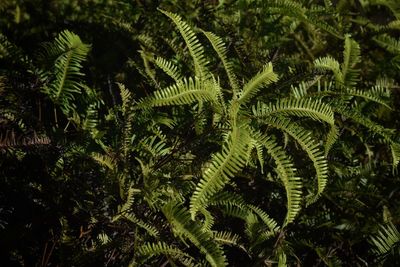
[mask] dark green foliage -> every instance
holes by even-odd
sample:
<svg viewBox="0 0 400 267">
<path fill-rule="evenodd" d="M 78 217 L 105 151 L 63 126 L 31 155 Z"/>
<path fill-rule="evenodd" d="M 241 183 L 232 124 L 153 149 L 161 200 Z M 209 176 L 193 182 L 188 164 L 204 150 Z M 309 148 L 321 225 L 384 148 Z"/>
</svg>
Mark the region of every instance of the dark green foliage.
<svg viewBox="0 0 400 267">
<path fill-rule="evenodd" d="M 400 259 L 400 183 L 397 170 L 400 160 L 399 118 L 400 22 L 400 4 L 395 1 L 297 1 L 291 0 L 257 1 L 146 1 L 7 0 L 0 3 L 0 208 L 1 259 L 4 266 L 364 266 L 398 266 Z"/>
</svg>

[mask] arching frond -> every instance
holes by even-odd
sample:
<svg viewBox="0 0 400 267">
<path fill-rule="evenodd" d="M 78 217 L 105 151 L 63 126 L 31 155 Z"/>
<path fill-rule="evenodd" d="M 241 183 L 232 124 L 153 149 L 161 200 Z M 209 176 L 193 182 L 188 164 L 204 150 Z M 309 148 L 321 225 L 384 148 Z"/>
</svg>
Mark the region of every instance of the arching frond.
<svg viewBox="0 0 400 267">
<path fill-rule="evenodd" d="M 203 30 L 203 32 L 208 39 L 220 58 L 223 64 L 233 91 L 234 96 L 236 96 L 239 91 L 239 87 L 237 78 L 233 71 L 233 66 L 231 61 L 229 61 L 225 44 L 221 38 L 213 33 L 209 32 L 204 32 Z"/>
<path fill-rule="evenodd" d="M 336 125 L 332 125 L 327 135 L 324 147 L 325 152 L 324 154 L 326 158 L 328 154 L 334 144 L 337 140 L 339 136 L 339 129 Z"/>
<path fill-rule="evenodd" d="M 391 53 L 396 54 L 400 54 L 400 40 L 398 39 L 396 39 L 386 34 L 382 34 L 375 37 L 373 39 L 377 44 Z"/>
<path fill-rule="evenodd" d="M 227 231 L 218 232 L 220 231 L 216 231 L 214 232 L 213 233 L 213 238 L 215 241 L 224 245 L 227 245 L 241 247 L 240 244 L 240 236 Z"/>
<path fill-rule="evenodd" d="M 140 256 L 144 256 L 148 259 L 155 256 L 163 255 L 167 255 L 179 261 L 185 266 L 191 267 L 192 266 L 198 266 L 195 262 L 194 258 L 180 249 L 174 246 L 164 243 L 166 242 L 159 241 L 156 243 L 146 243 L 142 245 L 137 249 L 136 253 Z"/>
<path fill-rule="evenodd" d="M 192 57 L 194 62 L 195 72 L 195 76 L 202 78 L 206 78 L 207 73 L 206 68 L 207 62 L 204 55 L 204 49 L 193 31 L 188 24 L 184 21 L 182 19 L 179 15 L 166 11 L 160 9 L 158 10 L 168 17 L 174 22 L 180 33 L 184 39 L 187 46 Z"/>
<path fill-rule="evenodd" d="M 273 67 L 271 63 L 267 63 L 263 68 L 263 70 L 256 75 L 248 82 L 244 85 L 243 89 L 240 93 L 239 100 L 238 100 L 240 104 L 243 104 L 247 102 L 253 98 L 261 88 L 262 86 L 270 84 L 274 82 L 278 81 L 278 75 L 273 71 Z"/>
<path fill-rule="evenodd" d="M 279 100 L 274 104 L 265 104 L 259 101 L 256 105 L 252 107 L 253 113 L 256 118 L 262 119 L 266 117 L 271 116 L 282 114 L 294 115 L 303 117 L 306 116 L 318 121 L 324 121 L 332 125 L 334 124 L 334 114 L 330 106 L 324 103 L 319 100 L 309 99 L 299 98 L 301 99 L 289 99 Z"/>
<path fill-rule="evenodd" d="M 222 249 L 213 241 L 211 233 L 202 231 L 202 227 L 195 222 L 191 220 L 189 212 L 184 208 L 180 205 L 174 202 L 170 202 L 162 208 L 162 210 L 165 216 L 173 227 L 173 229 L 176 234 L 188 239 L 205 255 L 208 262 L 214 267 L 218 267 L 227 266 L 226 259 Z"/>
<path fill-rule="evenodd" d="M 284 225 L 288 224 L 294 221 L 295 218 L 301 208 L 302 193 L 301 189 L 302 187 L 301 180 L 296 174 L 296 170 L 292 161 L 288 156 L 283 148 L 279 146 L 273 138 L 269 136 L 258 134 L 257 140 L 264 145 L 268 152 L 274 160 L 276 165 L 276 170 L 284 186 L 286 191 L 287 203 L 287 212 Z"/>
<path fill-rule="evenodd" d="M 190 79 L 184 79 L 173 85 L 161 90 L 155 91 L 153 96 L 150 96 L 141 100 L 137 107 L 140 108 L 145 108 L 155 106 L 182 105 L 194 103 L 194 102 L 211 101 L 215 99 L 215 90 L 213 90 L 212 85 L 209 83 L 206 84 L 211 86 L 207 86 L 202 80 L 189 78 Z"/>
<path fill-rule="evenodd" d="M 199 208 L 205 204 L 210 197 L 224 187 L 224 186 L 236 173 L 242 169 L 246 162 L 247 149 L 249 149 L 248 144 L 250 140 L 246 129 L 242 129 L 238 127 L 235 127 L 230 135 L 228 140 L 224 145 L 221 152 L 216 153 L 213 157 L 207 169 L 203 173 L 203 177 L 197 185 L 190 201 L 190 212 L 193 219 L 199 209 Z"/>
<path fill-rule="evenodd" d="M 314 165 L 316 172 L 317 179 L 318 189 L 313 198 L 309 197 L 308 204 L 315 202 L 323 192 L 326 186 L 328 177 L 328 164 L 323 152 L 320 148 L 319 144 L 312 138 L 312 134 L 308 131 L 303 128 L 293 121 L 284 118 L 278 117 L 273 117 L 269 118 L 266 118 L 261 121 L 265 123 L 282 130 L 287 133 L 298 142 L 298 143 L 307 154 L 312 161 Z"/>
<path fill-rule="evenodd" d="M 342 73 L 340 69 L 340 65 L 338 61 L 330 56 L 326 56 L 326 57 L 319 58 L 314 61 L 314 67 L 318 69 L 327 70 L 328 70 L 332 71 L 335 77 L 337 84 L 342 85 L 343 83 L 343 77 Z"/>
</svg>

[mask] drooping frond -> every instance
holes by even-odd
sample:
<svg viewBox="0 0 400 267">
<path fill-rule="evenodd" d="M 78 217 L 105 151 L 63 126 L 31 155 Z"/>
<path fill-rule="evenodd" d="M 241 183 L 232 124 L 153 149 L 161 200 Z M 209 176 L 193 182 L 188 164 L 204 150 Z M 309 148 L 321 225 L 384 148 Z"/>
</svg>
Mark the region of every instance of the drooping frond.
<svg viewBox="0 0 400 267">
<path fill-rule="evenodd" d="M 360 97 L 364 99 L 372 101 L 380 104 L 390 109 L 392 108 L 386 103 L 388 102 L 382 99 L 382 94 L 383 92 L 378 91 L 380 87 L 376 86 L 371 89 L 366 91 L 365 90 L 350 88 L 347 89 L 346 92 L 348 95 Z"/>
<path fill-rule="evenodd" d="M 213 239 L 217 242 L 224 245 L 227 245 L 240 247 L 240 236 L 227 231 L 216 231 L 214 232 L 213 233 Z"/>
<path fill-rule="evenodd" d="M 176 260 L 180 261 L 184 266 L 197 266 L 193 257 L 192 257 L 188 254 L 184 252 L 180 249 L 161 241 L 156 242 L 158 243 L 146 243 L 140 246 L 136 251 L 137 255 L 147 257 L 147 260 L 148 259 L 155 256 L 163 255 L 167 255 L 171 257 Z"/>
<path fill-rule="evenodd" d="M 211 266 L 218 267 L 227 266 L 226 259 L 222 249 L 213 241 L 211 233 L 202 231 L 202 227 L 195 222 L 191 220 L 189 212 L 184 208 L 180 205 L 176 203 L 171 201 L 162 208 L 163 213 L 173 227 L 174 232 L 178 235 L 188 239 L 193 244 L 205 255 L 207 260 Z"/>
<path fill-rule="evenodd" d="M 212 215 L 208 210 L 203 207 L 202 206 L 199 210 L 200 212 L 204 217 L 202 229 L 204 231 L 211 231 L 212 226 L 213 226 L 215 221 L 213 216 Z"/>
<path fill-rule="evenodd" d="M 207 62 L 204 55 L 204 49 L 193 31 L 189 25 L 184 21 L 182 19 L 179 15 L 166 11 L 160 9 L 158 10 L 164 14 L 172 20 L 178 29 L 180 33 L 184 39 L 190 53 L 192 57 L 194 62 L 195 72 L 195 76 L 202 78 L 206 78 L 207 73 L 206 68 Z"/>
<path fill-rule="evenodd" d="M 239 98 L 239 103 L 243 104 L 247 102 L 253 98 L 261 88 L 262 86 L 270 84 L 274 82 L 278 81 L 278 75 L 273 71 L 273 67 L 271 63 L 267 63 L 263 68 L 263 70 L 257 74 L 248 82 L 244 85 L 243 89 L 240 93 Z"/>
<path fill-rule="evenodd" d="M 233 66 L 231 61 L 229 61 L 227 54 L 227 50 L 225 46 L 225 44 L 221 38 L 213 33 L 209 32 L 204 32 L 203 30 L 203 32 L 208 39 L 220 58 L 223 64 L 233 91 L 233 94 L 236 96 L 239 91 L 239 84 L 236 76 L 233 71 Z"/>
<path fill-rule="evenodd" d="M 155 64 L 160 68 L 176 82 L 180 81 L 182 78 L 182 76 L 177 66 L 173 63 L 161 57 L 157 57 L 154 61 Z"/>
<path fill-rule="evenodd" d="M 190 212 L 193 219 L 199 209 L 199 208 L 206 204 L 208 199 L 214 194 L 224 187 L 224 186 L 237 172 L 241 170 L 246 163 L 246 157 L 248 148 L 249 138 L 247 130 L 235 127 L 230 135 L 228 140 L 224 145 L 221 152 L 214 154 L 208 168 L 203 173 L 203 177 L 197 185 L 195 190 L 190 200 Z"/>
<path fill-rule="evenodd" d="M 335 79 L 338 85 L 342 85 L 343 83 L 343 77 L 342 73 L 340 69 L 340 65 L 338 61 L 330 56 L 326 56 L 326 57 L 319 58 L 314 61 L 314 67 L 318 69 L 327 70 L 328 70 L 332 71 L 335 77 Z"/>
<path fill-rule="evenodd" d="M 279 115 L 284 114 L 299 116 L 305 116 L 318 121 L 323 121 L 328 123 L 333 126 L 334 122 L 334 114 L 330 106 L 318 100 L 301 98 L 297 99 L 292 99 L 288 98 L 290 99 L 279 100 L 275 103 L 266 104 L 259 102 L 254 106 L 252 107 L 253 113 L 255 117 L 261 119 L 266 117 Z"/>
<path fill-rule="evenodd" d="M 68 113 L 70 109 L 74 107 L 73 101 L 75 97 L 75 94 L 81 93 L 82 86 L 79 81 L 79 78 L 84 75 L 81 71 L 83 61 L 85 60 L 90 48 L 90 46 L 83 43 L 79 37 L 79 36 L 67 30 L 65 30 L 58 35 L 53 44 L 54 47 L 61 53 L 56 60 L 54 66 L 55 69 L 54 74 L 51 78 L 51 82 L 44 87 L 43 90 L 55 103 L 60 105 L 64 112 Z"/>
<path fill-rule="evenodd" d="M 157 106 L 182 105 L 194 103 L 194 102 L 211 101 L 215 99 L 215 89 L 214 91 L 211 83 L 207 83 L 208 86 L 201 80 L 197 78 L 194 80 L 191 78 L 187 79 L 184 79 L 173 85 L 161 90 L 155 91 L 153 95 L 141 100 L 137 107 L 142 108 Z"/>
<path fill-rule="evenodd" d="M 339 129 L 336 125 L 332 125 L 327 135 L 324 147 L 325 152 L 324 154 L 326 158 L 328 154 L 332 147 L 339 137 Z"/>
<path fill-rule="evenodd" d="M 360 52 L 360 47 L 358 43 L 352 39 L 351 39 L 349 35 L 346 35 L 343 56 L 343 62 L 341 67 L 343 82 L 345 86 L 350 88 L 354 87 L 359 78 L 359 71 L 361 71 L 355 67 L 361 61 Z"/>
<path fill-rule="evenodd" d="M 397 249 L 397 256 L 400 251 L 400 234 L 396 227 L 391 223 L 389 223 L 385 225 L 380 225 L 380 229 L 378 233 L 374 236 L 373 235 L 370 239 L 372 243 L 375 247 L 375 252 L 378 256 L 383 257 L 387 256 L 390 252 L 396 249 Z"/>
<path fill-rule="evenodd" d="M 395 169 L 400 161 L 400 144 L 396 143 L 392 143 L 391 145 L 391 149 L 393 162 L 393 166 Z"/>
<path fill-rule="evenodd" d="M 297 142 L 308 155 L 308 156 L 313 162 L 316 173 L 318 188 L 317 192 L 315 193 L 314 197 L 310 198 L 308 202 L 310 204 L 317 200 L 324 190 L 326 186 L 328 177 L 328 166 L 327 161 L 324 155 L 324 151 L 321 150 L 319 144 L 312 137 L 311 132 L 306 130 L 293 121 L 291 120 L 279 117 L 263 118 L 262 122 L 266 123 L 287 133 L 293 138 L 297 141 Z"/>
<path fill-rule="evenodd" d="M 287 154 L 283 148 L 277 144 L 275 140 L 270 136 L 259 134 L 256 137 L 257 141 L 263 144 L 267 151 L 271 156 L 273 158 L 276 165 L 276 170 L 284 186 L 286 191 L 287 203 L 287 212 L 284 225 L 288 224 L 294 221 L 295 218 L 301 208 L 300 204 L 302 199 L 302 185 L 301 180 L 296 174 L 296 169 L 292 161 Z"/>
</svg>

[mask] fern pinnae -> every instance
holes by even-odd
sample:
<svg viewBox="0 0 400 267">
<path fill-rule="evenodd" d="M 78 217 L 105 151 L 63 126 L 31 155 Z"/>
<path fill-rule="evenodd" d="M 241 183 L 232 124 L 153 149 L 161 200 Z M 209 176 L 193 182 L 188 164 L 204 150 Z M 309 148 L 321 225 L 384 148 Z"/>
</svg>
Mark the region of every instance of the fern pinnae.
<svg viewBox="0 0 400 267">
<path fill-rule="evenodd" d="M 239 91 L 239 84 L 236 76 L 233 71 L 233 67 L 232 62 L 229 61 L 227 55 L 227 50 L 225 46 L 225 44 L 221 38 L 213 33 L 203 31 L 204 35 L 207 37 L 214 49 L 217 53 L 223 64 L 233 91 L 234 96 L 236 96 Z"/>
<path fill-rule="evenodd" d="M 302 185 L 301 180 L 296 174 L 296 170 L 292 161 L 287 155 L 284 149 L 277 144 L 274 139 L 268 136 L 263 135 L 259 134 L 258 140 L 262 143 L 267 150 L 268 154 L 273 158 L 277 166 L 276 170 L 284 186 L 286 191 L 287 203 L 287 212 L 285 220 L 284 225 L 286 225 L 294 221 L 295 218 L 301 208 L 302 192 Z"/>
<path fill-rule="evenodd" d="M 191 55 L 194 61 L 195 73 L 196 76 L 202 78 L 207 78 L 207 74 L 206 67 L 208 62 L 206 60 L 204 54 L 204 49 L 193 31 L 189 25 L 178 15 L 164 10 L 157 9 L 162 13 L 171 19 L 174 23 L 178 29 L 182 37 L 183 37 Z"/>
<path fill-rule="evenodd" d="M 182 78 L 182 76 L 177 66 L 173 63 L 161 57 L 157 57 L 154 61 L 155 64 L 160 68 L 169 76 L 176 82 L 180 81 Z"/>
<path fill-rule="evenodd" d="M 178 234 L 180 234 L 191 241 L 202 253 L 206 255 L 206 258 L 210 265 L 214 267 L 222 267 L 227 266 L 226 259 L 222 249 L 212 240 L 212 236 L 210 232 L 203 232 L 200 226 L 196 222 L 191 220 L 189 212 L 178 203 L 172 201 L 163 206 L 162 211 L 165 216 L 173 227 L 173 230 Z"/>
<path fill-rule="evenodd" d="M 360 47 L 357 42 L 350 38 L 350 35 L 345 35 L 345 43 L 343 55 L 343 64 L 341 65 L 341 69 L 343 82 L 346 87 L 352 88 L 358 80 L 359 70 L 355 67 L 361 61 L 360 52 Z"/>
<path fill-rule="evenodd" d="M 314 196 L 309 198 L 308 204 L 315 202 L 323 192 L 326 186 L 328 177 L 328 165 L 326 157 L 324 156 L 324 152 L 320 149 L 319 145 L 312 137 L 311 133 L 291 120 L 285 118 L 279 117 L 271 117 L 269 118 L 265 118 L 261 121 L 276 128 L 280 129 L 289 134 L 292 138 L 296 140 L 297 142 L 308 155 L 308 156 L 313 162 L 316 173 L 318 187 L 317 191 Z"/>
<path fill-rule="evenodd" d="M 208 199 L 214 194 L 224 187 L 227 182 L 239 171 L 241 170 L 246 163 L 246 159 L 245 157 L 247 154 L 249 137 L 247 131 L 238 127 L 233 127 L 233 130 L 229 137 L 228 142 L 224 144 L 221 152 L 214 154 L 210 165 L 203 173 L 203 177 L 197 185 L 195 191 L 190 200 L 190 212 L 193 219 L 194 219 L 197 212 L 202 205 L 206 204 Z"/>
<path fill-rule="evenodd" d="M 306 116 L 318 121 L 322 121 L 326 122 L 331 125 L 335 124 L 334 123 L 334 114 L 330 106 L 324 103 L 319 100 L 300 98 L 296 99 L 289 99 L 279 100 L 274 104 L 270 104 L 268 105 L 258 101 L 257 105 L 252 107 L 253 113 L 256 118 L 261 118 L 270 116 L 279 115 L 279 113 L 300 116 Z"/>
<path fill-rule="evenodd" d="M 273 70 L 273 68 L 272 63 L 267 63 L 263 68 L 263 70 L 257 74 L 248 82 L 244 85 L 243 89 L 240 93 L 240 96 L 238 100 L 240 104 L 244 104 L 250 100 L 251 100 L 253 96 L 255 96 L 262 86 L 270 84 L 274 82 L 278 81 L 278 76 Z"/>
</svg>

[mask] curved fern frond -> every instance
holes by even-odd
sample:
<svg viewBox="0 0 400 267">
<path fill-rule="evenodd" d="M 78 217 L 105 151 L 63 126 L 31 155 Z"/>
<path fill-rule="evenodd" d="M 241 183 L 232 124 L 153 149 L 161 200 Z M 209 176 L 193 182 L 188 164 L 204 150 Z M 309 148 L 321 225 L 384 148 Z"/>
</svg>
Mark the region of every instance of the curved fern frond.
<svg viewBox="0 0 400 267">
<path fill-rule="evenodd" d="M 274 160 L 276 165 L 276 170 L 284 186 L 286 191 L 287 203 L 287 212 L 285 220 L 284 225 L 286 225 L 294 221 L 295 217 L 299 212 L 301 208 L 300 204 L 302 199 L 302 186 L 301 179 L 296 176 L 296 170 L 292 161 L 287 155 L 284 149 L 278 145 L 274 139 L 270 136 L 262 135 L 260 134 L 256 137 L 259 142 L 263 144 L 267 151 L 271 156 Z M 253 207 L 253 211 L 257 213 L 262 212 L 258 209 Z M 269 221 L 268 217 L 264 218 Z"/>
<path fill-rule="evenodd" d="M 228 77 L 231 86 L 233 91 L 234 96 L 236 96 L 239 91 L 239 84 L 236 76 L 233 71 L 233 66 L 232 62 L 228 60 L 227 54 L 227 50 L 225 46 L 225 44 L 221 38 L 213 33 L 209 32 L 204 32 L 203 30 L 204 35 L 207 37 L 214 49 L 216 51 L 222 62 Z"/>
<path fill-rule="evenodd" d="M 339 134 L 339 129 L 336 125 L 332 125 L 327 135 L 326 140 L 324 147 L 325 152 L 324 154 L 326 158 L 328 154 L 334 144 L 338 139 L 340 132 Z"/>
<path fill-rule="evenodd" d="M 360 51 L 360 47 L 358 43 L 352 39 L 351 39 L 349 35 L 345 35 L 345 42 L 343 56 L 343 62 L 341 66 L 343 82 L 346 87 L 354 87 L 359 78 L 358 78 L 360 69 L 356 69 L 356 65 L 361 62 Z"/>
<path fill-rule="evenodd" d="M 186 44 L 193 59 L 194 63 L 195 71 L 195 75 L 200 78 L 206 78 L 207 73 L 206 68 L 207 62 L 204 55 L 204 49 L 193 31 L 189 25 L 184 21 L 182 19 L 179 15 L 166 11 L 159 9 L 158 10 L 164 14 L 172 20 L 178 29 L 180 33 L 184 39 Z"/>
<path fill-rule="evenodd" d="M 332 71 L 335 77 L 335 79 L 338 85 L 343 85 L 343 81 L 344 82 L 342 73 L 340 69 L 340 65 L 338 61 L 330 56 L 326 56 L 326 57 L 319 58 L 314 61 L 314 67 L 318 69 L 324 70 L 328 70 Z"/>
<path fill-rule="evenodd" d="M 246 163 L 246 157 L 248 148 L 249 138 L 247 130 L 235 127 L 230 135 L 228 140 L 223 147 L 221 152 L 214 154 L 210 163 L 210 165 L 203 173 L 203 177 L 197 185 L 195 190 L 190 200 L 190 212 L 193 218 L 195 217 L 196 213 L 207 201 L 210 197 L 224 187 L 227 182 L 239 171 L 241 170 Z"/>
<path fill-rule="evenodd" d="M 378 233 L 374 236 L 373 235 L 370 239 L 372 243 L 375 247 L 375 252 L 378 256 L 383 257 L 387 256 L 390 252 L 397 248 L 400 252 L 400 234 L 396 227 L 391 223 L 389 223 L 385 225 L 380 225 L 380 229 Z"/>
<path fill-rule="evenodd" d="M 206 255 L 207 260 L 211 266 L 218 267 L 227 266 L 226 259 L 222 249 L 213 241 L 211 233 L 202 231 L 202 227 L 195 222 L 191 220 L 189 212 L 179 204 L 171 201 L 162 208 L 163 213 L 173 227 L 173 229 L 177 235 L 180 235 L 190 240 L 202 253 Z"/>
<path fill-rule="evenodd" d="M 396 39 L 386 34 L 383 34 L 372 38 L 377 44 L 391 53 L 396 54 L 400 54 L 400 40 L 398 39 Z"/>
<path fill-rule="evenodd" d="M 400 161 L 400 144 L 396 143 L 392 143 L 391 145 L 391 149 L 393 162 L 393 168 L 396 168 L 398 164 Z"/>
<path fill-rule="evenodd" d="M 176 82 L 180 81 L 182 78 L 182 76 L 177 66 L 173 63 L 161 57 L 157 57 L 154 61 L 155 64 L 160 68 Z"/>
<path fill-rule="evenodd" d="M 253 113 L 256 118 L 262 119 L 269 116 L 277 115 L 282 114 L 286 114 L 300 116 L 304 117 L 305 116 L 318 121 L 324 121 L 332 125 L 334 124 L 334 114 L 330 106 L 324 103 L 319 100 L 299 98 L 300 99 L 289 99 L 279 100 L 274 104 L 266 104 L 259 102 L 254 106 L 252 107 Z"/>
<path fill-rule="evenodd" d="M 83 43 L 79 37 L 79 36 L 69 31 L 65 30 L 58 35 L 54 42 L 53 46 L 60 51 L 60 55 L 56 60 L 54 66 L 55 66 L 54 77 L 52 77 L 52 81 L 43 88 L 43 90 L 55 103 L 60 105 L 64 112 L 68 113 L 73 106 L 74 95 L 81 92 L 82 85 L 80 84 L 79 79 L 83 74 L 81 71 L 83 61 L 85 60 L 90 48 L 90 46 Z"/>
<path fill-rule="evenodd" d="M 141 100 L 137 107 L 140 108 L 144 108 L 156 106 L 183 105 L 187 104 L 191 104 L 195 102 L 210 101 L 215 100 L 216 96 L 212 86 L 206 86 L 203 81 L 197 78 L 194 80 L 191 78 L 185 79 L 173 85 L 161 90 L 155 91 L 153 95 Z"/>
<path fill-rule="evenodd" d="M 167 244 L 165 242 L 159 241 L 156 243 L 146 243 L 142 245 L 137 249 L 136 253 L 140 256 L 144 256 L 148 259 L 155 256 L 163 255 L 167 255 L 173 258 L 174 259 L 178 260 L 185 266 L 191 267 L 192 266 L 198 266 L 195 262 L 194 258 L 189 255 L 178 248 L 175 247 Z"/>
<path fill-rule="evenodd" d="M 282 130 L 289 134 L 293 138 L 294 138 L 297 142 L 308 155 L 308 156 L 312 161 L 314 165 L 316 172 L 317 179 L 318 189 L 314 197 L 309 197 L 308 204 L 315 202 L 323 192 L 326 186 L 328 177 L 328 164 L 323 152 L 320 148 L 318 143 L 312 137 L 311 132 L 306 130 L 291 120 L 279 117 L 273 117 L 269 118 L 265 118 L 261 121 L 274 127 Z"/>
<path fill-rule="evenodd" d="M 261 88 L 262 86 L 270 84 L 274 82 L 278 81 L 278 76 L 273 70 L 273 68 L 272 63 L 267 63 L 263 68 L 263 70 L 254 76 L 250 81 L 245 84 L 242 91 L 240 92 L 238 101 L 241 105 L 247 102 L 253 98 Z"/>
<path fill-rule="evenodd" d="M 216 231 L 214 232 L 213 233 L 213 239 L 217 242 L 222 244 L 225 245 L 235 246 L 243 248 L 240 244 L 240 236 L 227 231 L 218 232 Z"/>
</svg>

